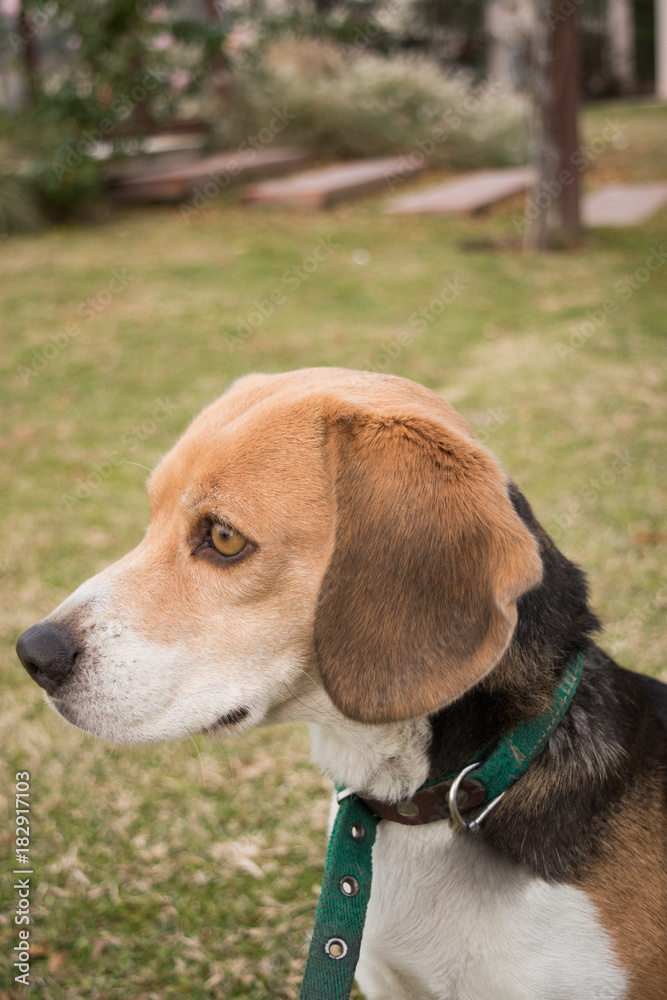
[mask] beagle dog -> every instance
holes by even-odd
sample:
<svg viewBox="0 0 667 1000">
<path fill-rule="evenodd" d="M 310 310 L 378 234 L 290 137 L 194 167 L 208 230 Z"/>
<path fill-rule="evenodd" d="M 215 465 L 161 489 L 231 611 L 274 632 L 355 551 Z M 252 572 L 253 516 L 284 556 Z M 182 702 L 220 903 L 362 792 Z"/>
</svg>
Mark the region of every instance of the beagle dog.
<svg viewBox="0 0 667 1000">
<path fill-rule="evenodd" d="M 199 416 L 150 476 L 151 523 L 137 548 L 87 582 L 18 640 L 18 655 L 55 710 L 86 731 L 120 743 L 151 743 L 207 731 L 229 737 L 259 724 L 303 720 L 311 725 L 313 759 L 335 782 L 389 806 L 410 798 L 427 779 L 458 770 L 502 734 L 543 711 L 568 663 L 583 653 L 583 675 L 570 707 L 544 749 L 473 835 L 456 831 L 447 820 L 416 825 L 380 821 L 373 853 L 373 883 L 356 978 L 368 1000 L 664 1000 L 667 996 L 667 686 L 620 668 L 590 638 L 601 627 L 588 606 L 585 576 L 559 551 L 537 522 L 527 501 L 455 411 L 432 391 L 399 377 L 324 368 L 243 378 Z"/>
</svg>

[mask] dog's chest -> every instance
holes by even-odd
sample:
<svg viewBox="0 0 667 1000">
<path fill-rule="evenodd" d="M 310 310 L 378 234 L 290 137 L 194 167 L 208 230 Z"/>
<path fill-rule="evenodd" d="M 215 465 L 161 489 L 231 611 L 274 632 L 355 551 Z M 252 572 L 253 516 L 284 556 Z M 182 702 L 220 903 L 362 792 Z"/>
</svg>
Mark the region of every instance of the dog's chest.
<svg viewBox="0 0 667 1000">
<path fill-rule="evenodd" d="M 472 835 L 454 836 L 445 822 L 413 828 L 384 821 L 379 827 L 373 858 L 373 884 L 357 977 L 367 1000 L 557 1000 L 621 1000 L 625 994 L 625 977 L 615 960 L 610 941 L 585 893 L 570 886 L 548 884 L 489 849 Z"/>
</svg>

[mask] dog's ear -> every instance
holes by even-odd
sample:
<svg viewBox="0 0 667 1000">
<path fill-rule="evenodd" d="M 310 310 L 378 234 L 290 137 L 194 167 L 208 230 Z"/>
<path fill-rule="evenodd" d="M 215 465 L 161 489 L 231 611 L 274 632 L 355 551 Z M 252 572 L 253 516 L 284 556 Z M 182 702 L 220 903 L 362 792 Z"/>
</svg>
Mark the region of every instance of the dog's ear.
<svg viewBox="0 0 667 1000">
<path fill-rule="evenodd" d="M 516 600 L 541 580 L 542 567 L 535 541 L 511 507 L 504 476 L 490 454 L 472 438 L 431 417 L 386 420 L 355 414 L 331 422 L 327 446 L 336 490 L 336 544 L 320 589 L 314 627 L 315 650 L 322 681 L 334 704 L 347 716 L 369 724 L 423 717 L 456 699 L 494 668 L 508 645 L 517 620 Z"/>
</svg>

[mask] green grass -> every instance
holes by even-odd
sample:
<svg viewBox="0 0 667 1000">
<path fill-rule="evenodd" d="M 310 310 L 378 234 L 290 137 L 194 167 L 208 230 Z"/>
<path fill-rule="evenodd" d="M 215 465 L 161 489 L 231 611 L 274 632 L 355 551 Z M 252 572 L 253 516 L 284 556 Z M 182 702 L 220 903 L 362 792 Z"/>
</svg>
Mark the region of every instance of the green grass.
<svg viewBox="0 0 667 1000">
<path fill-rule="evenodd" d="M 380 198 L 309 216 L 243 211 L 230 198 L 211 204 L 188 225 L 175 208 L 121 212 L 95 228 L 56 230 L 0 243 L 3 396 L 0 495 L 6 525 L 0 561 L 2 644 L 0 648 L 3 836 L 8 873 L 13 866 L 13 788 L 15 771 L 30 771 L 32 792 L 34 995 L 47 1000 L 174 1000 L 296 998 L 325 850 L 327 784 L 308 765 L 307 735 L 300 727 L 258 731 L 230 745 L 205 737 L 150 749 L 109 747 L 69 727 L 44 707 L 38 690 L 17 664 L 12 647 L 19 633 L 58 604 L 79 583 L 137 543 L 148 519 L 143 466 L 151 467 L 198 411 L 243 372 L 315 365 L 373 366 L 415 379 L 442 393 L 462 412 L 520 485 L 562 548 L 589 572 L 594 604 L 606 626 L 603 645 L 625 665 L 659 676 L 665 671 L 664 411 L 666 262 L 626 298 L 626 277 L 643 267 L 653 248 L 667 249 L 667 211 L 636 230 L 590 232 L 577 250 L 530 258 L 508 251 L 470 253 L 462 241 L 512 234 L 518 199 L 477 220 L 382 216 Z M 620 118 L 628 145 L 601 151 L 587 182 L 624 178 L 665 179 L 667 108 L 597 107 L 585 116 L 587 139 L 599 135 L 607 116 Z M 8 874 L 0 887 L 0 964 L 9 989 L 15 894 Z M 276 291 L 285 299 L 230 351 L 226 341 Z M 291 278 L 321 240 L 334 249 L 296 289 Z M 612 299 L 615 308 L 581 335 L 582 324 Z M 410 319 L 423 308 L 433 317 L 419 333 Z M 114 270 L 124 277 L 110 294 Z M 90 320 L 91 298 L 101 307 Z"/>
</svg>

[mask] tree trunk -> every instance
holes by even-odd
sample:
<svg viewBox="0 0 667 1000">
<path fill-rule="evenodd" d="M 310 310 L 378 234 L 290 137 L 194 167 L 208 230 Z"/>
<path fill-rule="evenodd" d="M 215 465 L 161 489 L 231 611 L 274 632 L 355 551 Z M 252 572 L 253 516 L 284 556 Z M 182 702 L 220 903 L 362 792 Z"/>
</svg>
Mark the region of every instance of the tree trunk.
<svg viewBox="0 0 667 1000">
<path fill-rule="evenodd" d="M 655 0 L 655 44 L 656 58 L 655 62 L 656 68 L 656 97 L 662 101 L 667 101 L 667 0 Z"/>
<path fill-rule="evenodd" d="M 557 182 L 560 192 L 556 200 L 562 237 L 569 243 L 577 238 L 580 228 L 580 171 L 574 168 L 574 156 L 578 147 L 577 111 L 579 99 L 579 81 L 580 69 L 577 15 L 576 11 L 554 24 L 554 55 L 552 67 L 553 119 L 554 136 L 558 160 Z"/>
<path fill-rule="evenodd" d="M 36 37 L 36 30 L 26 11 L 25 0 L 22 0 L 20 8 L 18 25 L 19 29 L 19 35 L 23 44 L 23 61 L 30 102 L 33 106 L 37 101 L 39 94 L 39 54 Z"/>
<path fill-rule="evenodd" d="M 536 174 L 535 188 L 528 194 L 531 224 L 525 232 L 524 249 L 540 252 L 548 248 L 554 219 L 558 220 L 562 238 L 569 242 L 577 238 L 580 226 L 579 203 L 579 172 L 574 167 L 573 156 L 578 146 L 577 113 L 579 82 L 579 53 L 576 11 L 569 6 L 564 14 L 562 0 L 535 0 L 535 26 L 532 50 L 531 85 L 534 113 L 533 138 L 533 158 Z"/>
<path fill-rule="evenodd" d="M 634 54 L 635 44 L 634 13 L 631 0 L 607 0 L 606 22 L 609 51 L 609 65 L 613 79 L 618 85 L 621 93 L 631 93 L 635 85 L 635 63 Z"/>
<path fill-rule="evenodd" d="M 211 70 L 211 81 L 215 94 L 223 106 L 230 104 L 233 97 L 233 76 L 231 64 L 225 52 L 220 47 L 213 56 Z M 204 7 L 206 18 L 209 22 L 217 22 L 220 18 L 221 12 L 225 12 L 225 5 L 218 0 L 204 0 Z"/>
</svg>

